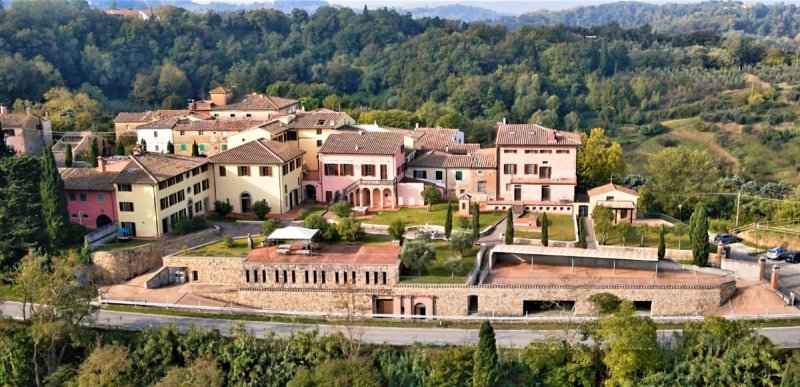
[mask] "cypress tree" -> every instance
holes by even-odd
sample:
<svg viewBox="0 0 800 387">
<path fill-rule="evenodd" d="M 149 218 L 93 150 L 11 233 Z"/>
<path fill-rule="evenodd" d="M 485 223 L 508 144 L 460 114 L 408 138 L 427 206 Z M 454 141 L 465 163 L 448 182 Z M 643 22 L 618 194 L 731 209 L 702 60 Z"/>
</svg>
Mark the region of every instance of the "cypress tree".
<svg viewBox="0 0 800 387">
<path fill-rule="evenodd" d="M 702 203 L 698 203 L 690 218 L 690 237 L 693 255 L 693 264 L 700 266 L 705 266 L 707 262 L 710 251 L 710 246 L 708 238 L 708 221 L 705 207 Z"/>
<path fill-rule="evenodd" d="M 115 154 L 120 156 L 125 155 L 125 148 L 122 142 L 118 140 L 115 145 Z"/>
<path fill-rule="evenodd" d="M 97 139 L 96 138 L 92 140 L 92 141 L 89 155 L 91 164 L 93 167 L 97 167 L 98 163 L 97 159 L 100 155 Z"/>
<path fill-rule="evenodd" d="M 494 386 L 499 377 L 499 364 L 494 330 L 488 321 L 484 321 L 481 325 L 479 332 L 479 340 L 478 345 L 474 354 L 473 371 L 473 387 L 487 387 Z"/>
<path fill-rule="evenodd" d="M 452 211 L 452 207 L 450 202 L 448 202 L 448 204 L 444 228 L 445 228 L 445 235 L 447 239 L 449 239 L 451 235 L 452 231 L 452 218 L 453 216 Z"/>
<path fill-rule="evenodd" d="M 585 220 L 583 217 L 579 217 L 578 222 L 578 243 L 577 247 L 586 249 L 588 246 L 586 239 L 586 233 Z"/>
<path fill-rule="evenodd" d="M 172 142 L 170 141 L 168 141 L 167 146 L 167 153 L 170 154 L 174 154 L 174 146 Z"/>
<path fill-rule="evenodd" d="M 542 220 L 541 237 L 541 242 L 543 246 L 547 247 L 549 243 L 548 220 L 546 212 L 542 214 L 541 222 Z"/>
<path fill-rule="evenodd" d="M 513 214 L 510 206 L 507 212 L 506 222 L 505 241 L 504 239 L 505 244 L 509 245 L 513 244 L 514 237 L 513 218 Z"/>
<path fill-rule="evenodd" d="M 72 148 L 71 144 L 67 144 L 65 150 L 65 157 L 64 161 L 67 168 L 72 167 L 73 163 L 73 155 Z"/>
<path fill-rule="evenodd" d="M 143 153 L 147 152 L 147 144 L 145 139 L 143 138 L 140 143 L 141 151 Z"/>
<path fill-rule="evenodd" d="M 472 215 L 473 240 L 476 241 L 479 239 L 480 233 L 480 216 L 479 205 L 476 203 L 472 203 L 471 207 Z"/>
<path fill-rule="evenodd" d="M 8 145 L 5 139 L 5 135 L 2 130 L 2 123 L 0 123 L 0 158 L 9 157 L 14 156 L 16 152 L 15 151 L 12 147 Z"/>
<path fill-rule="evenodd" d="M 191 156 L 196 157 L 200 156 L 199 155 L 199 148 L 196 142 L 197 141 L 193 141 Z"/>
<path fill-rule="evenodd" d="M 666 252 L 665 237 L 665 226 L 661 225 L 659 232 L 659 242 L 657 254 L 659 259 L 664 259 L 665 257 Z"/>
<path fill-rule="evenodd" d="M 45 147 L 41 160 L 41 170 L 40 191 L 42 202 L 42 214 L 48 241 L 51 248 L 56 249 L 63 247 L 65 243 L 66 228 L 69 222 L 64 184 L 56 166 L 54 155 L 49 147 Z"/>
</svg>

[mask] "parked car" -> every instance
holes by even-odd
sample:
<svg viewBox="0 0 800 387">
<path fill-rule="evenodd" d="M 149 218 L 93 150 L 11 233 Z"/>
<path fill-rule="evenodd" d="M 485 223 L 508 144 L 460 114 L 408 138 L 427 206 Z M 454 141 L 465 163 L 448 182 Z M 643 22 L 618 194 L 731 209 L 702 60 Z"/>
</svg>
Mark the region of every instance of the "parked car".
<svg viewBox="0 0 800 387">
<path fill-rule="evenodd" d="M 724 244 L 737 243 L 741 241 L 741 238 L 738 237 L 730 234 L 724 233 L 723 234 L 719 234 L 715 236 L 714 241 L 717 244 Z"/>
<path fill-rule="evenodd" d="M 768 250 L 766 254 L 766 258 L 773 260 L 778 260 L 780 256 L 784 253 L 788 252 L 788 250 L 782 247 L 777 246 L 779 247 L 774 247 Z"/>
<path fill-rule="evenodd" d="M 783 260 L 789 263 L 796 263 L 800 262 L 800 251 L 788 251 L 786 252 L 785 252 L 779 256 L 779 260 Z"/>
</svg>

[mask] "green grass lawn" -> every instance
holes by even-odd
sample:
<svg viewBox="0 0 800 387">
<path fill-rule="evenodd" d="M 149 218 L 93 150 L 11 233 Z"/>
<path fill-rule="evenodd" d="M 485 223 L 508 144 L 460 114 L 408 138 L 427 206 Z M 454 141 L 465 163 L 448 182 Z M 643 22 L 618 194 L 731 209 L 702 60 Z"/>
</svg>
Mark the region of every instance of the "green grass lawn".
<svg viewBox="0 0 800 387">
<path fill-rule="evenodd" d="M 391 236 L 387 235 L 377 234 L 366 234 L 359 240 L 358 244 L 365 245 L 380 245 L 391 244 L 392 240 Z"/>
<path fill-rule="evenodd" d="M 650 233 L 646 233 L 643 246 L 641 243 L 641 238 L 640 227 L 632 227 L 626 235 L 625 242 L 625 246 L 630 247 L 646 247 L 657 248 L 659 240 L 658 229 L 653 227 Z M 614 228 L 609 234 L 605 245 L 611 245 L 622 246 L 622 236 L 618 228 Z M 665 237 L 665 241 L 667 249 L 678 249 L 678 236 L 671 233 L 668 228 Z M 681 237 L 681 241 L 680 246 L 681 250 L 691 250 L 688 233 L 684 233 Z M 601 237 L 599 234 L 597 234 L 598 241 Z"/>
<path fill-rule="evenodd" d="M 444 226 L 447 209 L 447 203 L 439 203 L 432 206 L 431 211 L 427 211 L 427 208 L 404 208 L 394 211 L 382 211 L 377 213 L 374 217 L 367 219 L 363 219 L 363 223 L 374 224 L 389 225 L 398 219 L 402 220 L 408 226 L 429 224 L 434 225 Z M 480 219 L 481 230 L 496 223 L 507 214 L 503 211 L 495 212 L 481 212 Z M 457 210 L 457 203 L 453 203 L 453 225 L 454 229 L 459 229 L 459 220 L 456 214 Z"/>
<path fill-rule="evenodd" d="M 407 273 L 410 276 L 403 276 L 401 283 L 427 283 L 450 284 L 463 284 L 467 281 L 467 276 L 476 264 L 476 256 L 480 248 L 476 246 L 468 250 L 464 251 L 461 263 L 462 267 L 460 273 L 453 274 L 445 267 L 445 263 L 453 254 L 447 241 L 436 241 L 432 243 L 436 253 L 436 260 L 429 263 L 421 276 L 417 276 L 415 272 Z"/>
<path fill-rule="evenodd" d="M 321 215 L 327 209 L 323 207 L 315 207 L 305 210 L 303 210 L 297 220 L 303 220 L 307 217 L 314 214 Z"/>
<path fill-rule="evenodd" d="M 573 219 L 571 215 L 548 215 L 548 221 L 549 227 L 548 231 L 549 235 L 549 240 L 570 241 L 574 241 L 576 237 Z M 541 239 L 541 232 L 521 231 L 515 230 L 514 235 L 516 238 Z"/>
<path fill-rule="evenodd" d="M 148 244 L 155 242 L 151 240 L 132 240 L 125 242 L 119 242 L 115 240 L 111 242 L 101 246 L 96 249 L 96 251 L 110 251 L 108 252 L 121 251 L 126 250 L 142 246 Z"/>
<path fill-rule="evenodd" d="M 177 254 L 180 256 L 203 257 L 233 257 L 237 258 L 249 253 L 250 249 L 248 247 L 247 238 L 234 239 L 234 247 L 231 248 L 226 246 L 224 241 L 220 241 L 204 246 L 188 250 L 187 252 Z M 257 237 L 253 237 L 254 245 L 257 246 L 265 239 L 262 235 Z"/>
</svg>

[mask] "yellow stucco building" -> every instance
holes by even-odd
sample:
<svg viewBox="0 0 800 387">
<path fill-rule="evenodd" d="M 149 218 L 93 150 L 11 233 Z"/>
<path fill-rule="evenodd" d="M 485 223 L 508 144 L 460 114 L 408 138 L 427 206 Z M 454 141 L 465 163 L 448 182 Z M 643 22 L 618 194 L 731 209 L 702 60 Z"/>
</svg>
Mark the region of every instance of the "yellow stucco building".
<svg viewBox="0 0 800 387">
<path fill-rule="evenodd" d="M 227 202 L 233 206 L 233 212 L 241 214 L 251 213 L 253 203 L 265 199 L 270 208 L 270 213 L 287 213 L 303 200 L 300 184 L 302 173 L 302 157 L 305 152 L 284 143 L 263 139 L 246 143 L 211 157 L 207 159 L 213 164 L 213 173 L 216 184 L 214 188 L 216 200 Z"/>
<path fill-rule="evenodd" d="M 196 215 L 203 215 L 210 210 L 214 200 L 213 191 L 214 183 L 208 160 L 204 158 L 149 153 L 147 154 L 130 156 L 130 161 L 113 180 L 115 189 L 118 209 L 119 225 L 129 230 L 134 237 L 161 237 L 172 229 L 172 225 L 182 218 L 192 218 Z"/>
</svg>

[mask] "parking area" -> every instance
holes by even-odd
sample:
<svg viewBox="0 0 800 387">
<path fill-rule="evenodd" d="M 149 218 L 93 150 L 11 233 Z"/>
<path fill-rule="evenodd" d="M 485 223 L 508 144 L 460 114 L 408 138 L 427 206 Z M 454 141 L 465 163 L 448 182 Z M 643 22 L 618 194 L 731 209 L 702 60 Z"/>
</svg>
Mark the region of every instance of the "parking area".
<svg viewBox="0 0 800 387">
<path fill-rule="evenodd" d="M 218 285 L 187 284 L 176 284 L 155 289 L 147 289 L 144 285 L 145 281 L 151 277 L 155 272 L 150 272 L 134 278 L 124 283 L 111 286 L 103 287 L 100 290 L 102 298 L 108 300 L 160 304 L 212 306 L 232 306 L 228 303 L 214 300 L 199 296 L 194 293 L 205 291 L 236 291 L 236 287 L 232 286 L 227 287 Z"/>
<path fill-rule="evenodd" d="M 794 292 L 796 297 L 800 299 L 800 264 L 794 264 L 781 261 L 768 260 L 764 279 L 769 280 L 773 266 L 778 265 L 780 268 L 779 287 L 786 292 Z M 755 262 L 763 255 L 754 255 L 755 249 L 742 243 L 734 243 L 727 246 L 731 247 L 731 253 L 730 257 L 733 259 Z"/>
</svg>

